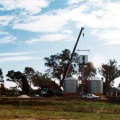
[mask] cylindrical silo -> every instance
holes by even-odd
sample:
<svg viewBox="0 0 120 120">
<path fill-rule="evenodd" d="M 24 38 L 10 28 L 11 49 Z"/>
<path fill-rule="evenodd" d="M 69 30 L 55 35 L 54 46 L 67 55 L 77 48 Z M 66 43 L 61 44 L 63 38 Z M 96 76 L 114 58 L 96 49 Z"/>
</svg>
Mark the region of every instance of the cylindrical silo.
<svg viewBox="0 0 120 120">
<path fill-rule="evenodd" d="M 64 87 L 63 85 L 64 89 L 64 93 L 77 93 L 78 89 L 78 80 L 74 79 L 76 78 L 70 77 L 68 79 L 67 77 L 64 81 Z"/>
<path fill-rule="evenodd" d="M 88 81 L 88 89 L 89 93 L 100 94 L 104 93 L 103 92 L 103 81 L 100 79 L 96 77 L 91 79 Z"/>
</svg>

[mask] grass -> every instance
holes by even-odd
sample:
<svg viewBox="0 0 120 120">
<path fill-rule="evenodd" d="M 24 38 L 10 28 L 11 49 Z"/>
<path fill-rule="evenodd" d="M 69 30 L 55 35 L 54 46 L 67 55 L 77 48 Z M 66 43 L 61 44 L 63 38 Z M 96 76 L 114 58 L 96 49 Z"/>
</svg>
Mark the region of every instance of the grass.
<svg viewBox="0 0 120 120">
<path fill-rule="evenodd" d="M 114 103 L 105 102 L 99 101 L 92 101 L 74 100 L 65 100 L 61 99 L 57 100 L 53 99 L 49 98 L 51 99 L 44 99 L 24 101 L 23 100 L 6 102 L 1 104 L 0 105 L 0 120 L 50 120 L 91 120 L 120 120 L 120 104 Z"/>
</svg>

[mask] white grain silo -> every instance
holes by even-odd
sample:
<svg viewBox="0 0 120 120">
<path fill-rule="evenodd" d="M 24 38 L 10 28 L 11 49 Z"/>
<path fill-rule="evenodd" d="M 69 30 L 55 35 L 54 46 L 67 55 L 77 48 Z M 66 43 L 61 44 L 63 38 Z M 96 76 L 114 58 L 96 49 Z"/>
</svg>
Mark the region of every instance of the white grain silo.
<svg viewBox="0 0 120 120">
<path fill-rule="evenodd" d="M 72 77 L 69 77 L 65 79 L 64 82 L 64 87 L 63 85 L 64 89 L 64 93 L 77 93 L 78 91 L 78 80 Z"/>
<path fill-rule="evenodd" d="M 88 89 L 89 93 L 98 94 L 102 94 L 103 92 L 103 81 L 100 79 L 96 77 L 94 78 L 90 78 L 92 79 L 88 80 Z"/>
</svg>

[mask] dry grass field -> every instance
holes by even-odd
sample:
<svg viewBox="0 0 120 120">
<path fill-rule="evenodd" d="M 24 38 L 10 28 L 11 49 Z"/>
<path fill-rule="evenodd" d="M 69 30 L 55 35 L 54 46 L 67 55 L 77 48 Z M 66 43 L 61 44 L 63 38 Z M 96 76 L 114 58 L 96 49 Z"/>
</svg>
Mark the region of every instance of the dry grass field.
<svg viewBox="0 0 120 120">
<path fill-rule="evenodd" d="M 62 99 L 58 98 L 58 99 L 49 98 L 45 98 L 43 99 L 39 98 L 40 99 L 1 99 L 0 102 L 0 120 L 120 120 L 120 104 L 116 103 L 112 103 L 105 101 L 91 101 L 93 100 L 87 101 L 76 99 Z"/>
</svg>

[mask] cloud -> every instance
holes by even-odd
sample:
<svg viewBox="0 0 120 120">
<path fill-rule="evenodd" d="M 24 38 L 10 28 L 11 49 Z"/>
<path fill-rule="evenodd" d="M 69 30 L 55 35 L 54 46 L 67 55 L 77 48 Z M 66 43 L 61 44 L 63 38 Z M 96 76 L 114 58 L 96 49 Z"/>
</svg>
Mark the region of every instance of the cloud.
<svg viewBox="0 0 120 120">
<path fill-rule="evenodd" d="M 24 61 L 31 60 L 40 59 L 43 57 L 35 57 L 32 55 L 31 54 L 37 53 L 35 52 L 9 52 L 11 53 L 8 52 L 6 53 L 0 53 L 0 62 L 7 62 L 20 61 Z M 30 56 L 29 57 L 29 55 L 30 55 Z"/>
<path fill-rule="evenodd" d="M 9 35 L 11 36 L 5 36 L 7 37 L 0 38 L 0 44 L 15 43 L 16 39 L 16 37 Z"/>
<path fill-rule="evenodd" d="M 28 12 L 28 14 L 23 15 L 23 16 L 19 14 L 14 18 L 15 15 L 10 17 L 11 16 L 4 16 L 7 18 L 1 18 L 0 23 L 2 25 L 8 25 L 11 21 L 11 25 L 12 29 L 16 29 L 29 31 L 34 32 L 40 32 L 46 34 L 40 38 L 32 39 L 26 42 L 26 43 L 30 44 L 41 41 L 55 41 L 62 40 L 65 38 L 65 35 L 61 36 L 62 34 L 59 32 L 67 29 L 74 29 L 70 26 L 73 26 L 78 29 L 79 27 L 79 30 L 82 26 L 91 29 L 91 35 L 95 36 L 100 40 L 107 44 L 120 44 L 119 37 L 120 39 L 120 34 L 118 34 L 120 26 L 119 22 L 120 20 L 120 11 L 119 13 L 120 4 L 119 0 L 114 1 L 104 0 L 67 0 L 67 7 L 63 9 L 58 9 L 46 12 L 39 14 L 42 9 L 45 8 L 49 7 L 50 3 L 50 1 L 46 0 L 30 0 L 32 1 L 26 0 L 27 1 L 19 0 L 14 0 L 8 1 L 10 0 L 5 0 L 0 2 L 0 3 L 4 9 L 5 10 L 18 10 L 18 8 L 21 12 L 19 13 Z M 53 32 L 55 33 L 53 36 Z M 50 39 L 48 40 L 48 36 Z"/>
<path fill-rule="evenodd" d="M 70 41 L 74 40 L 74 38 L 70 33 L 72 32 L 70 31 L 65 30 L 65 31 L 62 32 L 64 33 L 54 34 L 50 34 L 41 36 L 39 39 L 34 39 L 28 40 L 24 43 L 29 44 L 33 44 L 37 42 L 42 42 L 40 41 L 45 42 L 51 42 L 64 40 L 65 41 Z"/>
<path fill-rule="evenodd" d="M 69 41 L 73 40 L 73 36 L 72 36 L 69 34 L 50 34 L 48 35 L 42 36 L 40 40 L 41 41 L 61 41 L 59 40 Z"/>
<path fill-rule="evenodd" d="M 68 4 L 70 5 L 77 4 L 84 1 L 85 0 L 68 0 L 67 3 Z"/>
<path fill-rule="evenodd" d="M 12 61 L 10 62 L 17 61 L 25 61 L 29 60 L 38 59 L 37 57 L 33 57 L 25 56 L 13 56 L 15 57 L 10 57 L 0 58 L 0 62 L 9 62 Z"/>
<path fill-rule="evenodd" d="M 13 53 L 0 53 L 0 56 L 15 56 L 26 55 L 34 53 L 32 52 L 15 52 Z"/>
<path fill-rule="evenodd" d="M 25 43 L 30 45 L 40 41 L 39 39 L 33 39 L 25 41 Z"/>
<path fill-rule="evenodd" d="M 0 35 L 8 35 L 10 33 L 6 32 L 0 31 Z"/>
<path fill-rule="evenodd" d="M 83 14 L 81 14 L 86 8 L 86 6 L 82 6 L 82 7 L 75 8 L 71 10 L 71 8 L 68 8 L 56 10 L 45 13 L 40 15 L 30 16 L 27 17 L 27 16 L 24 18 L 20 18 L 19 20 L 19 18 L 15 21 L 13 23 L 13 29 L 19 29 L 28 31 L 37 32 L 56 32 L 63 31 L 67 26 L 70 30 L 69 25 L 74 23 L 75 22 L 80 22 L 81 16 L 79 16 Z M 83 20 L 84 22 L 84 19 Z"/>
<path fill-rule="evenodd" d="M 119 33 L 120 29 L 107 29 L 109 30 L 105 29 L 107 30 L 102 30 L 99 34 L 99 30 L 96 34 L 99 38 L 99 40 L 104 41 L 107 45 L 112 44 L 120 44 L 120 31 Z"/>
<path fill-rule="evenodd" d="M 13 23 L 13 29 L 19 29 L 35 32 L 56 32 L 63 29 L 65 25 L 66 25 L 68 21 L 67 22 L 66 17 L 63 17 L 58 14 L 54 15 L 55 14 L 45 14 L 43 15 L 33 16 L 23 19 L 22 23 L 21 21 L 20 23 L 19 20 L 17 22 Z"/>
<path fill-rule="evenodd" d="M 96 1 L 92 0 L 88 0 L 90 1 L 86 2 L 86 6 L 87 12 L 86 11 L 82 12 L 79 12 L 79 8 L 77 7 L 78 10 L 73 9 L 71 13 L 77 16 L 78 13 L 79 15 L 79 17 L 73 17 L 73 21 L 76 21 L 76 27 L 80 27 L 82 25 L 87 27 L 91 29 L 91 35 L 97 36 L 98 40 L 103 40 L 101 41 L 107 44 L 120 44 L 120 33 L 119 35 L 120 27 L 120 23 L 119 25 L 120 17 L 120 11 L 119 13 L 120 2 L 118 1 L 114 2 L 98 0 Z M 97 2 L 98 2 L 98 4 L 94 4 Z M 75 12 L 76 11 L 78 12 Z"/>
<path fill-rule="evenodd" d="M 0 25 L 3 26 L 7 26 L 14 18 L 14 16 L 10 15 L 12 16 L 8 15 L 3 15 L 5 16 L 0 16 Z"/>
<path fill-rule="evenodd" d="M 1 7 L 2 5 L 1 10 L 4 11 L 2 10 L 7 11 L 5 10 L 9 11 L 14 10 L 19 10 L 20 12 L 24 12 L 23 11 L 29 14 L 36 14 L 40 12 L 42 8 L 44 8 L 48 6 L 49 5 L 49 1 L 47 0 L 2 0 L 4 1 L 0 1 Z"/>
</svg>

